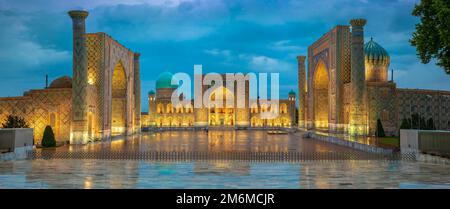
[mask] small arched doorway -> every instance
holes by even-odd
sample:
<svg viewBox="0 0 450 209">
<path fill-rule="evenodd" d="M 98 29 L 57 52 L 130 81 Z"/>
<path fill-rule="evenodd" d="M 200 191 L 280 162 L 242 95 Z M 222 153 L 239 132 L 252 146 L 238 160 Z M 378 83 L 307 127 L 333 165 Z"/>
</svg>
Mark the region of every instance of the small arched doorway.
<svg viewBox="0 0 450 209">
<path fill-rule="evenodd" d="M 314 88 L 314 124 L 315 128 L 322 129 L 328 129 L 329 117 L 329 79 L 327 69 L 325 64 L 323 61 L 319 61 L 315 70 L 313 86 Z"/>
<path fill-rule="evenodd" d="M 126 100 L 127 82 L 125 70 L 120 61 L 114 67 L 111 85 L 112 85 L 112 103 L 111 107 L 112 109 L 111 116 L 112 114 L 111 121 L 112 119 L 111 126 L 111 135 L 113 136 L 125 134 L 126 130 Z"/>
</svg>

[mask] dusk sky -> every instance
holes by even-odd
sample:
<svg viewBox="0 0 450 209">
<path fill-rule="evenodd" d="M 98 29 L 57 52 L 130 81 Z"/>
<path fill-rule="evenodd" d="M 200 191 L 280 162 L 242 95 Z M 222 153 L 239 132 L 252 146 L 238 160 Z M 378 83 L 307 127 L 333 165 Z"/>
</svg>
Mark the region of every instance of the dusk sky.
<svg viewBox="0 0 450 209">
<path fill-rule="evenodd" d="M 307 55 L 307 47 L 336 25 L 348 25 L 349 19 L 362 17 L 368 20 L 365 30 L 366 42 L 371 37 L 388 51 L 391 57 L 390 69 L 394 69 L 394 79 L 399 88 L 416 88 L 450 90 L 450 76 L 433 63 L 421 65 L 414 48 L 408 42 L 418 20 L 410 14 L 417 0 L 338 0 L 286 0 L 274 1 L 252 0 L 132 0 L 128 1 L 110 0 L 84 0 L 80 1 L 68 0 L 0 0 L 0 25 L 2 29 L 0 36 L 0 97 L 22 95 L 25 90 L 43 88 L 45 84 L 45 74 L 49 75 L 50 81 L 63 75 L 72 76 L 72 43 L 71 20 L 66 11 L 73 9 L 86 9 L 90 14 L 86 21 L 88 32 L 105 32 L 133 51 L 141 53 L 142 110 L 147 111 L 146 92 L 155 88 L 155 81 L 158 74 L 165 71 L 193 73 L 193 64 L 202 64 L 204 72 L 280 72 L 280 95 L 283 99 L 291 89 L 297 91 L 297 66 L 296 55 Z"/>
</svg>

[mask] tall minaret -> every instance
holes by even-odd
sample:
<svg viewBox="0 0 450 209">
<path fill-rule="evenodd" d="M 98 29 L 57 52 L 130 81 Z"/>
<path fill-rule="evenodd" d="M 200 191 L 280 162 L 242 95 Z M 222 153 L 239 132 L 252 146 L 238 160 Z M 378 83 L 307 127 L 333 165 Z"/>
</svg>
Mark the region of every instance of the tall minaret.
<svg viewBox="0 0 450 209">
<path fill-rule="evenodd" d="M 87 99 L 87 52 L 85 30 L 85 20 L 89 12 L 77 10 L 67 12 L 72 19 L 73 29 L 73 56 L 72 101 L 72 115 L 70 141 L 71 144 L 82 144 L 87 143 L 89 136 L 88 137 L 87 116 L 88 112 Z"/>
<path fill-rule="evenodd" d="M 366 19 L 354 19 L 350 21 L 352 30 L 351 45 L 351 100 L 349 128 L 349 134 L 354 135 L 367 135 L 367 124 L 365 102 L 365 75 L 364 42 L 364 31 L 363 27 L 366 23 Z"/>
<path fill-rule="evenodd" d="M 136 133 L 139 133 L 141 129 L 141 89 L 140 70 L 140 63 L 139 59 L 140 55 L 139 53 L 134 53 L 134 85 L 135 109 L 135 124 L 134 122 L 135 127 L 134 128 Z"/>
<path fill-rule="evenodd" d="M 299 128 L 306 128 L 306 99 L 306 78 L 305 65 L 305 61 L 306 57 L 304 56 L 297 56 L 298 66 L 298 99 L 299 103 L 298 114 L 298 122 Z"/>
</svg>

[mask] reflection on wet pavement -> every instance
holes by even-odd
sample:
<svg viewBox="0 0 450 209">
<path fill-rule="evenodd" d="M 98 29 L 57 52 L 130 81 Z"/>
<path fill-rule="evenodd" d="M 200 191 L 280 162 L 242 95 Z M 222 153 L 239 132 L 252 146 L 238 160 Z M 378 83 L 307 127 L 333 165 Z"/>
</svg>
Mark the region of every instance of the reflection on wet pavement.
<svg viewBox="0 0 450 209">
<path fill-rule="evenodd" d="M 450 188 L 450 166 L 419 163 L 414 161 L 359 160 L 305 161 L 296 163 L 276 162 L 228 161 L 227 160 L 174 162 L 129 160 L 69 159 L 52 159 L 48 160 L 27 160 L 0 162 L 0 188 Z M 199 151 L 218 152 L 241 151 L 264 152 L 350 152 L 360 155 L 366 154 L 348 148 L 309 139 L 304 139 L 294 135 L 268 135 L 263 131 L 211 131 L 209 132 L 180 131 L 174 132 L 147 133 L 126 138 L 118 138 L 110 142 L 105 142 L 81 146 L 64 146 L 55 150 L 68 152 L 83 151 L 136 151 Z"/>
<path fill-rule="evenodd" d="M 121 160 L 117 161 L 99 160 L 34 160 L 32 161 L 13 161 L 0 163 L 0 188 L 450 188 L 449 166 L 426 164 L 415 162 L 387 161 L 331 161 L 327 162 L 315 161 L 307 161 L 300 163 L 256 163 L 241 161 L 231 161 L 167 163 L 144 161 L 131 161 Z"/>
<path fill-rule="evenodd" d="M 112 141 L 81 146 L 74 145 L 58 148 L 58 150 L 79 151 L 79 150 L 92 151 L 106 150 L 119 151 L 128 150 L 151 151 L 176 151 L 180 152 L 187 151 L 203 151 L 218 152 L 241 151 L 264 152 L 357 152 L 352 149 L 331 144 L 311 139 L 306 139 L 292 134 L 284 135 L 270 135 L 263 131 L 238 131 L 227 130 L 223 131 L 211 131 L 207 132 L 201 131 L 172 131 L 152 133 L 144 133 L 140 135 L 116 138 Z"/>
</svg>

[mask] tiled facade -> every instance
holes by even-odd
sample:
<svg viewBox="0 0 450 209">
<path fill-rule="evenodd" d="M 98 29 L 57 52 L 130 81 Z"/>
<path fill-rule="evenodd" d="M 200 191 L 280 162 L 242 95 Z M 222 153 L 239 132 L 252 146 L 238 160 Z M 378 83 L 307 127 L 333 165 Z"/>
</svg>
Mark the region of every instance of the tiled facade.
<svg viewBox="0 0 450 209">
<path fill-rule="evenodd" d="M 411 89 L 397 89 L 395 82 L 388 80 L 388 72 L 390 61 L 389 54 L 372 39 L 362 47 L 364 36 L 363 28 L 365 20 L 351 20 L 352 29 L 348 26 L 337 26 L 325 34 L 308 48 L 307 64 L 308 68 L 306 79 L 302 78 L 305 70 L 305 63 L 298 58 L 299 90 L 300 94 L 299 101 L 299 127 L 305 129 L 344 133 L 348 133 L 352 135 L 375 135 L 377 118 L 381 120 L 385 132 L 389 135 L 397 135 L 402 119 L 411 117 L 411 114 L 418 113 L 427 120 L 432 117 L 437 129 L 450 130 L 450 117 L 449 113 L 450 105 L 450 91 Z M 302 89 L 306 89 L 304 102 L 301 98 Z M 352 116 L 352 111 L 357 114 Z"/>
<path fill-rule="evenodd" d="M 65 77 L 55 80 L 49 88 L 26 92 L 23 97 L 0 98 L 0 118 L 1 122 L 9 114 L 18 115 L 24 118 L 34 130 L 35 141 L 39 144 L 42 137 L 42 133 L 46 125 L 52 125 L 58 141 L 69 141 L 73 144 L 83 144 L 96 139 L 108 139 L 112 136 L 136 133 L 140 131 L 140 90 L 139 55 L 126 48 L 108 35 L 104 33 L 85 33 L 85 20 L 89 14 L 85 11 L 70 11 L 69 14 L 73 22 L 73 72 L 72 79 Z M 66 81 L 66 85 L 58 85 L 62 81 Z"/>
<path fill-rule="evenodd" d="M 205 106 L 201 108 L 194 108 L 194 101 L 190 100 L 187 104 L 176 106 L 172 105 L 171 97 L 176 88 L 157 88 L 156 92 L 150 92 L 148 96 L 149 104 L 149 113 L 143 114 L 142 119 L 144 124 L 150 127 L 198 127 L 202 128 L 209 127 L 230 127 L 237 128 L 260 127 L 290 127 L 295 124 L 295 93 L 289 93 L 289 99 L 269 102 L 265 100 L 252 100 L 249 96 L 249 82 L 245 83 L 245 108 L 238 108 L 237 106 L 226 108 Z M 233 104 L 236 104 L 237 98 L 237 86 L 233 92 L 223 87 L 224 94 L 230 93 L 230 98 L 234 99 Z M 203 94 L 207 94 L 208 87 L 202 89 Z M 224 74 L 222 77 L 224 81 L 224 87 L 226 82 Z M 216 92 L 212 91 L 210 97 Z M 226 104 L 226 96 L 223 104 Z M 274 115 L 268 117 L 266 114 Z M 270 105 L 278 103 L 277 105 Z"/>
</svg>

